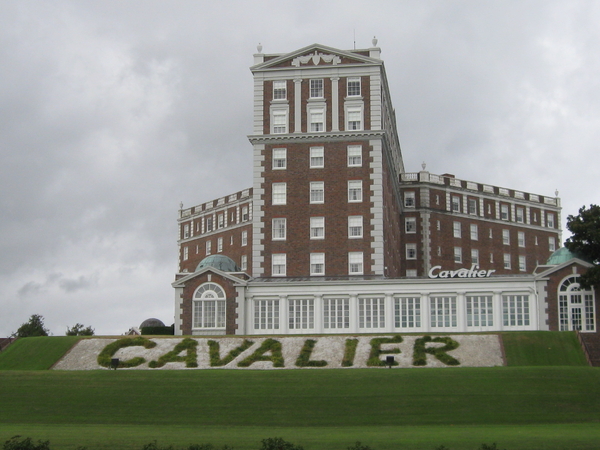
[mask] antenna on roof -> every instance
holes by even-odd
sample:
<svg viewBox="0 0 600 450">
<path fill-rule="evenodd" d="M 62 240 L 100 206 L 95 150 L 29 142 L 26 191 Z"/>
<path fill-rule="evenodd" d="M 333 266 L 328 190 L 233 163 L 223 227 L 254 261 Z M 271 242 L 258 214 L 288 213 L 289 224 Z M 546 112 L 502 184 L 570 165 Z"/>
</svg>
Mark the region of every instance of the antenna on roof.
<svg viewBox="0 0 600 450">
<path fill-rule="evenodd" d="M 355 29 L 353 29 L 353 42 L 354 48 L 352 49 L 356 50 L 356 44 L 355 33 Z"/>
</svg>

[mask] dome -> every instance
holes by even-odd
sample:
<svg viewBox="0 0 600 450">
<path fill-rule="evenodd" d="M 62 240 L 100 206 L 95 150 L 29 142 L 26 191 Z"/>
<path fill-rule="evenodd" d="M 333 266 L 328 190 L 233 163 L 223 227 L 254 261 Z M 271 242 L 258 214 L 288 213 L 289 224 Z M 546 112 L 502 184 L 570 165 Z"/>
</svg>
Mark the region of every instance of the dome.
<svg viewBox="0 0 600 450">
<path fill-rule="evenodd" d="M 143 321 L 139 328 L 150 327 L 165 327 L 165 325 L 161 320 L 154 318 L 150 318 Z"/>
<path fill-rule="evenodd" d="M 212 255 L 203 259 L 197 266 L 196 271 L 198 271 L 206 267 L 213 267 L 217 269 L 221 270 L 225 272 L 239 272 L 240 270 L 232 259 L 226 256 L 222 255 Z"/>
<path fill-rule="evenodd" d="M 574 258 L 578 258 L 582 260 L 587 261 L 587 259 L 576 253 L 571 252 L 570 250 L 565 247 L 561 247 L 552 254 L 548 260 L 546 264 L 549 265 L 558 265 L 566 262 Z"/>
</svg>

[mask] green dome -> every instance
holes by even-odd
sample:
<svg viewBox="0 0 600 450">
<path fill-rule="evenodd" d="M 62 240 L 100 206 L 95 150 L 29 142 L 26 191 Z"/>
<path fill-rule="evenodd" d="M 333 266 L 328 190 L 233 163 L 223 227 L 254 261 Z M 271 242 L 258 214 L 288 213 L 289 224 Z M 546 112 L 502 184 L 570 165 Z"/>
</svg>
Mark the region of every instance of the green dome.
<svg viewBox="0 0 600 450">
<path fill-rule="evenodd" d="M 574 258 L 578 258 L 584 260 L 587 260 L 580 255 L 572 252 L 565 247 L 561 247 L 553 253 L 547 261 L 547 265 L 558 265 L 566 262 Z"/>
<path fill-rule="evenodd" d="M 240 270 L 232 259 L 226 256 L 222 255 L 210 255 L 202 260 L 198 265 L 196 269 L 198 271 L 206 267 L 212 267 L 220 270 L 226 272 L 239 272 Z"/>
</svg>

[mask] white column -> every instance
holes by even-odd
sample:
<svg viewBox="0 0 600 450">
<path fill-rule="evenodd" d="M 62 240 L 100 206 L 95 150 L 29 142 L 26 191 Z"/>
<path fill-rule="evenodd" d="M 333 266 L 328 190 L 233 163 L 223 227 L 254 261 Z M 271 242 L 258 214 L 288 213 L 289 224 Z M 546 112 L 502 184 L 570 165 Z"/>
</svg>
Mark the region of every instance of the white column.
<svg viewBox="0 0 600 450">
<path fill-rule="evenodd" d="M 301 126 L 301 85 L 302 79 L 294 79 L 294 113 L 295 117 L 294 128 L 294 133 L 302 133 Z"/>
<path fill-rule="evenodd" d="M 288 319 L 289 313 L 289 309 L 286 295 L 280 295 L 279 302 L 279 316 L 280 322 L 279 331 L 283 334 L 287 334 L 289 329 L 289 323 Z"/>
<path fill-rule="evenodd" d="M 349 300 L 349 320 L 350 324 L 348 332 L 351 333 L 357 333 L 359 328 L 358 327 L 358 300 L 356 295 L 350 295 Z"/>
<path fill-rule="evenodd" d="M 331 78 L 332 94 L 331 106 L 332 122 L 332 131 L 339 131 L 339 77 L 334 77 L 336 78 Z"/>
<path fill-rule="evenodd" d="M 314 329 L 315 333 L 322 334 L 323 332 L 323 302 L 322 295 L 315 295 L 314 300 Z"/>
<path fill-rule="evenodd" d="M 457 330 L 462 332 L 466 330 L 466 300 L 464 291 L 457 291 Z"/>
<path fill-rule="evenodd" d="M 503 331 L 503 321 L 502 304 L 502 300 L 501 291 L 493 291 L 493 306 L 494 324 L 494 328 L 499 331 Z"/>
<path fill-rule="evenodd" d="M 385 321 L 386 329 L 390 332 L 394 332 L 395 327 L 394 326 L 394 299 L 391 294 L 385 294 Z"/>
<path fill-rule="evenodd" d="M 421 293 L 421 314 L 422 312 L 421 320 L 422 328 L 423 332 L 431 332 L 430 310 L 429 293 Z"/>
</svg>

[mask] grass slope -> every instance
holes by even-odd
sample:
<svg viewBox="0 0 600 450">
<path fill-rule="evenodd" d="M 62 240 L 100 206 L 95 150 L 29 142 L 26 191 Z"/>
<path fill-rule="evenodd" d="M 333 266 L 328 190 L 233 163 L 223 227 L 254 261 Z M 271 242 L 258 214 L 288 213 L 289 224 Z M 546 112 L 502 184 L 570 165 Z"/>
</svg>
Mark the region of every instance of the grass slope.
<svg viewBox="0 0 600 450">
<path fill-rule="evenodd" d="M 60 337 L 31 337 L 18 339 L 4 350 L 0 354 L 0 370 L 47 370 L 61 358 L 82 337 L 70 336 L 64 336 Z"/>
<path fill-rule="evenodd" d="M 600 370 L 588 367 L 537 367 L 523 368 L 492 368 L 418 369 L 397 370 L 381 369 L 272 371 L 199 370 L 191 371 L 95 371 L 85 372 L 51 371 L 0 371 L 0 442 L 17 433 L 39 439 L 62 440 L 66 449 L 86 444 L 90 450 L 102 447 L 107 441 L 116 439 L 123 444 L 116 448 L 129 448 L 158 439 L 165 444 L 208 442 L 233 445 L 238 449 L 256 449 L 261 438 L 280 435 L 309 449 L 344 449 L 358 439 L 378 450 L 396 448 L 432 448 L 443 444 L 452 449 L 477 448 L 480 443 L 495 440 L 508 450 L 540 448 L 554 449 L 577 448 L 596 448 L 600 432 Z M 565 439 L 553 440 L 558 431 L 580 440 L 580 447 L 565 446 Z M 578 426 L 586 431 L 583 435 L 573 432 Z M 93 442 L 88 430 L 96 430 Z M 510 437 L 511 447 L 502 436 Z M 464 434 L 453 432 L 461 428 Z"/>
<path fill-rule="evenodd" d="M 576 335 L 574 332 L 563 332 L 533 331 L 531 332 L 503 333 L 502 336 L 508 366 L 588 366 L 587 361 Z"/>
</svg>

